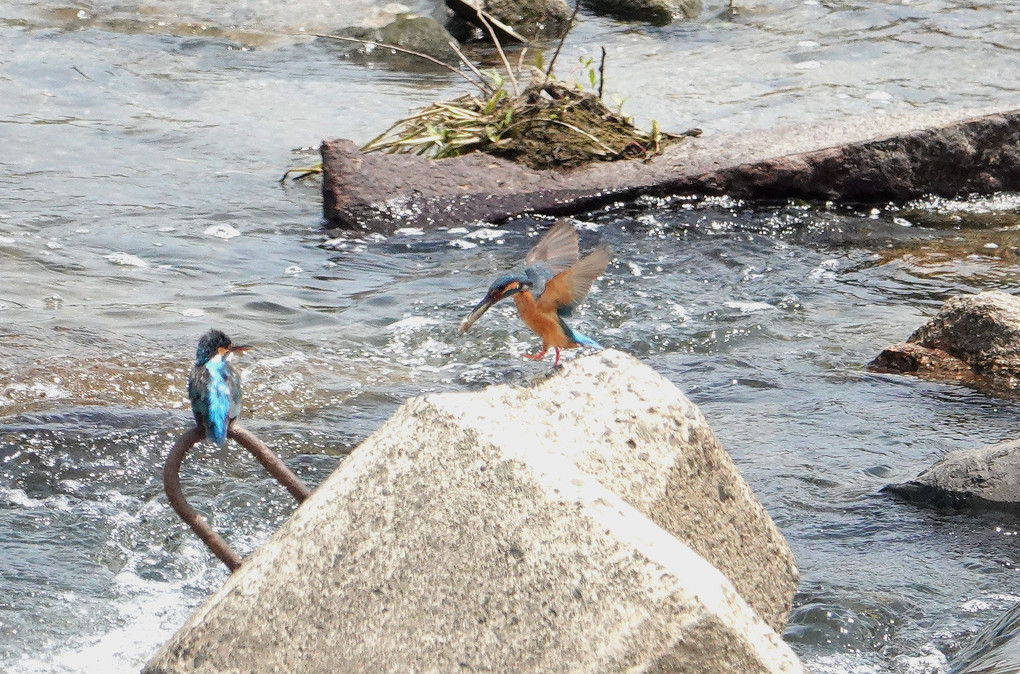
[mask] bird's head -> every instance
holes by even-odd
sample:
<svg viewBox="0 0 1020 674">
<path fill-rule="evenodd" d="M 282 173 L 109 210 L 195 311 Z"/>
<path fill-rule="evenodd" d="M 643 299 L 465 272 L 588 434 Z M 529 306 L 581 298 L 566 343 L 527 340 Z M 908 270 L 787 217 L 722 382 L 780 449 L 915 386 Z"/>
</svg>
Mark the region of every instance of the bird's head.
<svg viewBox="0 0 1020 674">
<path fill-rule="evenodd" d="M 219 330 L 212 329 L 200 338 L 196 352 L 196 365 L 201 366 L 205 364 L 215 357 L 225 357 L 230 353 L 243 351 L 252 347 L 248 345 L 234 345 L 226 334 Z"/>
<path fill-rule="evenodd" d="M 464 333 L 493 305 L 500 300 L 531 288 L 533 284 L 531 280 L 519 275 L 504 275 L 495 281 L 490 287 L 484 297 L 461 322 L 458 329 L 460 333 Z"/>
</svg>

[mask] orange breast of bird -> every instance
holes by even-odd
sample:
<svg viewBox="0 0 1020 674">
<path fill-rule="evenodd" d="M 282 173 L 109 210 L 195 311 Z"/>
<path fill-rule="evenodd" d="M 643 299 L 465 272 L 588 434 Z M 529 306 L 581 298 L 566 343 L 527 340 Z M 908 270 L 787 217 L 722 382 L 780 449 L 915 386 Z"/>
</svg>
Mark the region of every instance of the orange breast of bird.
<svg viewBox="0 0 1020 674">
<path fill-rule="evenodd" d="M 540 310 L 532 294 L 526 290 L 513 295 L 513 299 L 523 322 L 543 340 L 543 347 L 571 348 L 576 344 L 566 336 L 563 330 L 558 317 L 555 311 L 548 312 Z"/>
</svg>

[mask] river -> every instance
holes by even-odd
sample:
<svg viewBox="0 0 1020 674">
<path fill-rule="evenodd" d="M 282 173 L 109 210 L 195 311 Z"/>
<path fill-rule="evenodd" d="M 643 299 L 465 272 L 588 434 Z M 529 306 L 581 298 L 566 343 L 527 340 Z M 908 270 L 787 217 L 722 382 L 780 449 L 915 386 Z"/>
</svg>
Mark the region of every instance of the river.
<svg viewBox="0 0 1020 674">
<path fill-rule="evenodd" d="M 227 574 L 167 508 L 160 469 L 174 437 L 190 423 L 184 386 L 198 337 L 212 325 L 255 347 L 238 360 L 245 377 L 245 422 L 311 484 L 317 484 L 407 397 L 430 391 L 467 390 L 498 382 L 525 382 L 550 366 L 520 359 L 536 345 L 508 305 L 492 310 L 465 336 L 455 326 L 496 274 L 514 265 L 549 223 L 543 219 L 330 239 L 323 233 L 316 181 L 278 183 L 284 169 L 313 162 L 321 138 L 367 140 L 412 108 L 464 93 L 463 82 L 447 72 L 351 62 L 306 36 L 376 16 L 392 7 L 364 0 L 333 7 L 315 2 L 0 2 L 0 626 L 0 672 L 134 672 Z M 865 364 L 889 343 L 902 340 L 953 293 L 1016 288 L 1020 268 L 1016 195 L 969 202 L 925 201 L 926 211 L 945 214 L 943 226 L 920 227 L 892 208 L 855 212 L 795 205 L 764 207 L 724 199 L 652 201 L 612 208 L 578 219 L 584 251 L 606 241 L 615 257 L 574 324 L 603 343 L 635 355 L 675 382 L 701 409 L 795 552 L 803 576 L 786 638 L 813 672 L 934 674 L 978 630 L 1020 599 L 1015 517 L 923 510 L 877 493 L 884 484 L 911 478 L 945 452 L 1014 437 L 1019 406 L 956 386 L 866 372 Z M 734 20 L 712 1 L 697 20 L 659 29 L 582 14 L 559 62 L 565 77 L 602 46 L 607 48 L 606 87 L 642 125 L 715 134 L 843 116 L 1020 104 L 1020 8 L 1009 3 L 787 1 L 742 3 Z M 203 446 L 185 464 L 184 490 L 243 554 L 259 546 L 294 506 L 243 451 Z M 1003 212 L 990 232 L 955 227 L 954 210 Z M 430 3 L 407 4 L 428 14 Z"/>
</svg>

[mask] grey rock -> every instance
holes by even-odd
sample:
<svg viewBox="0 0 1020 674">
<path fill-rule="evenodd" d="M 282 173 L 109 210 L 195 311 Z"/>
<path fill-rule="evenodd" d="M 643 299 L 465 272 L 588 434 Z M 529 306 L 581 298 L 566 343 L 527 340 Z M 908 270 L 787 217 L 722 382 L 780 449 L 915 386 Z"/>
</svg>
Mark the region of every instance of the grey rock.
<svg viewBox="0 0 1020 674">
<path fill-rule="evenodd" d="M 929 194 L 951 197 L 966 193 L 987 193 L 1020 189 L 1020 111 L 984 110 L 846 118 L 807 126 L 685 139 L 648 161 L 610 161 L 571 171 L 539 171 L 479 153 L 440 161 L 405 155 L 362 154 L 350 140 L 323 141 L 323 212 L 329 228 L 389 231 L 399 226 L 431 228 L 478 221 L 499 222 L 528 212 L 555 215 L 579 214 L 647 195 L 725 194 L 746 199 L 813 199 L 856 204 L 899 202 Z"/>
<path fill-rule="evenodd" d="M 453 36 L 433 18 L 403 13 L 382 27 L 353 26 L 335 30 L 334 34 L 360 40 L 391 45 L 424 54 L 451 64 L 459 63 L 459 57 L 448 42 L 455 40 Z M 366 60 L 383 61 L 428 68 L 428 62 L 412 55 L 397 53 L 379 46 L 374 47 L 320 37 L 320 42 L 333 49 L 350 57 Z"/>
<path fill-rule="evenodd" d="M 541 37 L 559 37 L 567 30 L 571 9 L 564 0 L 446 0 L 446 4 L 454 13 L 454 18 L 460 21 L 471 23 L 481 29 L 479 33 L 484 41 L 491 40 L 484 26 L 478 19 L 475 9 L 480 1 L 482 10 L 490 16 L 528 40 Z M 459 36 L 465 36 L 461 24 L 453 23 L 450 31 Z M 502 34 L 501 42 L 513 41 Z"/>
<path fill-rule="evenodd" d="M 553 375 L 529 387 L 496 386 L 479 392 L 429 395 L 409 401 L 357 449 L 260 550 L 255 552 L 148 663 L 145 672 L 297 671 L 306 672 L 508 671 L 519 672 L 802 672 L 800 662 L 772 628 L 782 628 L 798 575 L 789 548 L 715 439 L 702 414 L 676 387 L 631 357 L 610 351 L 575 359 Z"/>
<path fill-rule="evenodd" d="M 655 25 L 667 25 L 680 16 L 689 19 L 696 18 L 702 11 L 702 0 L 583 0 L 583 6 L 598 14 L 602 14 L 623 20 L 643 21 Z"/>
<path fill-rule="evenodd" d="M 941 349 L 967 363 L 979 373 L 1013 376 L 1020 375 L 1020 298 L 1000 291 L 986 291 L 974 295 L 953 297 L 946 301 L 936 316 L 913 333 L 908 340 L 929 348 Z"/>
<path fill-rule="evenodd" d="M 1005 394 L 1015 391 L 1020 373 L 1020 298 L 1000 291 L 989 291 L 971 295 L 952 297 L 944 303 L 939 312 L 911 335 L 906 342 L 888 347 L 868 366 L 875 371 L 917 374 L 932 378 L 960 381 L 991 393 Z"/>
<path fill-rule="evenodd" d="M 1020 670 L 1020 641 L 1017 637 L 1020 633 L 1020 603 L 1012 607 L 991 624 L 984 628 L 962 649 L 953 657 L 949 667 L 949 674 L 1017 674 Z"/>
<path fill-rule="evenodd" d="M 883 490 L 915 502 L 930 504 L 940 507 L 993 509 L 1007 511 L 1020 511 L 1020 441 L 1009 441 L 972 450 L 957 451 L 949 453 L 931 467 L 909 482 L 887 486 Z"/>
</svg>

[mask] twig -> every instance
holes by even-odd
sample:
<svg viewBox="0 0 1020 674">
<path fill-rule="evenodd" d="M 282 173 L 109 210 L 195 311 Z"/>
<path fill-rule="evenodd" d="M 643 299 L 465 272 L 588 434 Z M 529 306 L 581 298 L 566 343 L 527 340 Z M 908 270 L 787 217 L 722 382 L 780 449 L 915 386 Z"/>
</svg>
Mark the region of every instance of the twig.
<svg viewBox="0 0 1020 674">
<path fill-rule="evenodd" d="M 478 78 L 482 83 L 486 80 L 485 76 L 475 67 L 459 48 L 453 40 L 449 40 L 448 45 L 452 48 L 463 64 L 467 66 Z"/>
<path fill-rule="evenodd" d="M 506 70 L 509 79 L 513 88 L 515 97 L 520 96 L 520 89 L 516 78 L 499 41 L 491 25 L 484 15 L 480 8 L 476 9 L 478 18 L 483 24 L 496 48 Z"/>
<path fill-rule="evenodd" d="M 492 93 L 484 84 L 484 82 L 477 82 L 469 77 L 461 71 L 447 63 L 423 53 L 384 43 L 342 36 L 323 34 L 309 33 L 314 37 L 378 46 L 414 56 L 427 60 L 448 70 L 458 75 L 479 89 L 488 96 Z"/>
<path fill-rule="evenodd" d="M 528 47 L 527 45 L 520 51 L 517 66 L 517 72 L 521 74 L 522 70 L 524 59 L 528 51 Z"/>
<path fill-rule="evenodd" d="M 601 101 L 603 96 L 604 76 L 606 57 L 606 50 L 604 46 L 601 49 L 601 58 L 599 70 L 599 78 L 598 96 Z"/>
<path fill-rule="evenodd" d="M 581 3 L 580 0 L 576 0 L 574 9 L 571 15 L 566 29 L 563 34 L 546 71 L 546 77 L 547 81 L 551 77 L 554 65 L 565 41 L 567 36 L 572 28 L 575 19 L 579 11 Z"/>
</svg>

